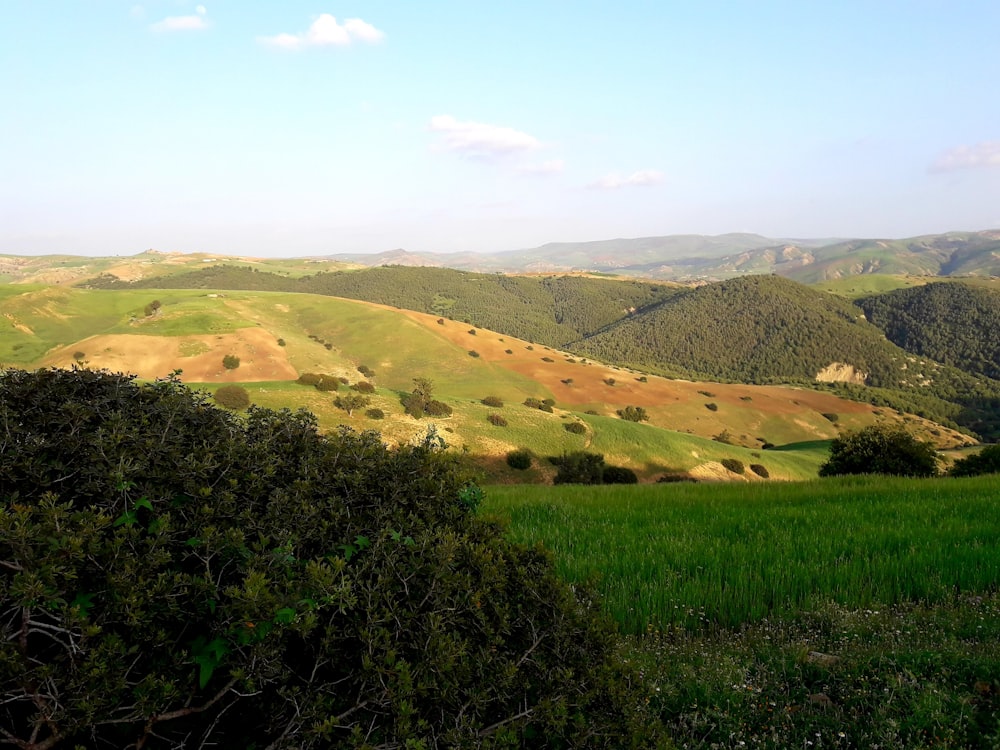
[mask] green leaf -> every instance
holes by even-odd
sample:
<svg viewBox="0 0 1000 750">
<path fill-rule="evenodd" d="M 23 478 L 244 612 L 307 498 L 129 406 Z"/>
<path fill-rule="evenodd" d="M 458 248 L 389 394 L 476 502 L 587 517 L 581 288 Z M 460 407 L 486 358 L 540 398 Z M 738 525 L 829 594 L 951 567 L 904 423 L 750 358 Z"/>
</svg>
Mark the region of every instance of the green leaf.
<svg viewBox="0 0 1000 750">
<path fill-rule="evenodd" d="M 152 504 L 147 497 L 143 497 L 138 500 L 134 504 L 136 509 L 141 508 L 145 508 L 151 511 L 153 510 Z"/>
<path fill-rule="evenodd" d="M 288 624 L 294 621 L 297 612 L 291 608 L 285 607 L 277 611 L 274 618 L 274 623 L 281 625 Z"/>
<path fill-rule="evenodd" d="M 123 526 L 130 527 L 137 522 L 137 516 L 134 510 L 127 510 L 113 522 L 112 526 L 116 527 Z"/>
</svg>

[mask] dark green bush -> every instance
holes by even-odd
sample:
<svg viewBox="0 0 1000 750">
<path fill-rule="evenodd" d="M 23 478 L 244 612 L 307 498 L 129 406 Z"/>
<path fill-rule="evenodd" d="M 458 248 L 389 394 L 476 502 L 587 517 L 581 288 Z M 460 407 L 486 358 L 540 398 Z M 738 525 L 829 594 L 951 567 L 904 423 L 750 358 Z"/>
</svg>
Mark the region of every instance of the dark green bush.
<svg viewBox="0 0 1000 750">
<path fill-rule="evenodd" d="M 240 365 L 241 362 L 239 356 L 228 354 L 223 357 L 222 363 L 224 368 L 230 370 L 237 369 Z"/>
<path fill-rule="evenodd" d="M 320 382 L 323 376 L 316 373 L 302 373 L 295 382 L 304 385 L 315 386 Z"/>
<path fill-rule="evenodd" d="M 426 404 L 425 411 L 428 416 L 439 417 L 451 416 L 453 410 L 449 405 L 441 401 L 432 399 Z"/>
<path fill-rule="evenodd" d="M 549 399 L 543 400 L 529 397 L 523 402 L 525 406 L 550 413 L 553 413 L 553 401 L 551 404 Z"/>
<path fill-rule="evenodd" d="M 370 381 L 362 380 L 350 386 L 351 389 L 359 393 L 366 394 L 371 394 L 375 392 L 375 387 Z"/>
<path fill-rule="evenodd" d="M 760 464 L 750 464 L 749 469 L 754 473 L 763 478 L 769 478 L 769 472 L 765 466 Z"/>
<path fill-rule="evenodd" d="M 577 435 L 581 435 L 587 433 L 586 424 L 575 421 L 564 424 L 563 426 L 566 431 Z"/>
<path fill-rule="evenodd" d="M 649 416 L 644 407 L 631 406 L 627 406 L 624 408 L 616 411 L 617 415 L 622 419 L 628 421 L 637 422 L 637 423 L 649 420 Z"/>
<path fill-rule="evenodd" d="M 237 385 L 228 385 L 220 387 L 215 393 L 214 396 L 215 401 L 224 407 L 235 410 L 242 410 L 248 408 L 251 402 L 249 395 L 246 389 Z"/>
<path fill-rule="evenodd" d="M 554 480 L 554 484 L 601 484 L 605 467 L 603 455 L 580 451 L 563 454 L 557 461 L 558 470 Z"/>
<path fill-rule="evenodd" d="M 468 353 L 469 356 L 474 358 L 478 358 L 481 356 L 480 355 L 477 351 L 473 350 L 469 350 Z"/>
<path fill-rule="evenodd" d="M 839 415 L 835 413 L 823 413 L 822 416 L 829 421 L 835 425 L 839 420 Z"/>
<path fill-rule="evenodd" d="M 500 427 L 508 427 L 508 421 L 503 415 L 496 413 L 492 413 L 488 415 L 487 419 L 492 425 Z"/>
<path fill-rule="evenodd" d="M 286 341 L 282 338 L 277 338 L 277 343 L 279 347 L 285 347 L 286 345 Z"/>
<path fill-rule="evenodd" d="M 638 484 L 638 478 L 635 472 L 627 467 L 609 466 L 605 466 L 602 475 L 602 480 L 604 484 Z"/>
<path fill-rule="evenodd" d="M 661 476 L 657 479 L 657 483 L 666 483 L 697 482 L 697 479 L 685 473 L 668 473 Z"/>
<path fill-rule="evenodd" d="M 723 458 L 720 463 L 729 471 L 733 473 L 742 475 L 745 471 L 745 467 L 742 461 L 732 458 Z"/>
<path fill-rule="evenodd" d="M 368 379 L 374 378 L 376 374 L 375 371 L 365 364 L 362 364 L 357 367 L 358 372 Z"/>
<path fill-rule="evenodd" d="M 494 408 L 502 408 L 504 404 L 503 400 L 497 396 L 490 395 L 482 399 L 481 402 L 484 405 Z"/>
<path fill-rule="evenodd" d="M 383 410 L 378 408 L 372 408 L 366 410 L 365 414 L 367 418 L 374 420 L 381 420 L 385 418 L 385 414 Z"/>
<path fill-rule="evenodd" d="M 849 432 L 832 441 L 830 459 L 819 468 L 819 476 L 828 476 L 858 474 L 881 474 L 903 476 L 928 477 L 938 474 L 938 460 L 934 445 L 917 439 L 901 427 L 878 424 L 856 431 Z"/>
<path fill-rule="evenodd" d="M 331 375 L 324 374 L 319 376 L 319 380 L 315 384 L 316 389 L 323 392 L 334 392 L 338 390 L 341 383 L 339 378 Z"/>
<path fill-rule="evenodd" d="M 78 362 L 82 362 L 86 357 L 86 353 L 82 351 L 77 351 L 72 354 L 74 360 Z"/>
<path fill-rule="evenodd" d="M 718 410 L 718 406 L 715 402 L 705 403 L 705 407 L 709 410 L 714 412 Z"/>
<path fill-rule="evenodd" d="M 528 449 L 516 449 L 507 453 L 506 458 L 507 464 L 512 468 L 518 470 L 526 470 L 532 467 L 533 459 L 533 453 Z"/>
<path fill-rule="evenodd" d="M 654 747 L 657 727 L 644 710 L 644 682 L 617 658 L 616 637 L 590 607 L 591 594 L 557 579 L 547 553 L 506 542 L 500 528 L 470 512 L 478 498 L 453 457 L 435 449 L 436 439 L 388 450 L 376 433 L 319 433 L 312 414 L 251 408 L 244 419 L 213 407 L 206 394 L 192 393 L 174 379 L 141 385 L 120 374 L 44 370 L 0 373 L 0 722 L 4 744 L 14 747 L 273 748 L 515 748 Z"/>
<path fill-rule="evenodd" d="M 1000 473 L 1000 443 L 985 447 L 977 453 L 957 460 L 950 470 L 949 475 L 957 477 L 987 474 Z"/>
</svg>

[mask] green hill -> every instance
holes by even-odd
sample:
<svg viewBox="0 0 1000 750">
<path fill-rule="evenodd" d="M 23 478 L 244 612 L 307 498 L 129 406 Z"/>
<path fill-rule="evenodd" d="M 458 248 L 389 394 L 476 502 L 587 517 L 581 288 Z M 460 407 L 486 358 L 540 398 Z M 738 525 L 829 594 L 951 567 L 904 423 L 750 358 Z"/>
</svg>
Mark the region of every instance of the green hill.
<svg viewBox="0 0 1000 750">
<path fill-rule="evenodd" d="M 907 351 L 948 364 L 968 372 L 1000 380 L 1000 291 L 956 282 L 939 282 L 858 299 L 856 303 L 864 312 L 869 321 L 883 331 L 888 339 Z"/>
</svg>

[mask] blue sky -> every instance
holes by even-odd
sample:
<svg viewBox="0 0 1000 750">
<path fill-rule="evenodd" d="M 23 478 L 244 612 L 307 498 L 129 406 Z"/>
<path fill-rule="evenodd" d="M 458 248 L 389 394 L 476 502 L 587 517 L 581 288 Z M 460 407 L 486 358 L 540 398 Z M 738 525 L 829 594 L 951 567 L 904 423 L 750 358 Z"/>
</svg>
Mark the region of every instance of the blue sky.
<svg viewBox="0 0 1000 750">
<path fill-rule="evenodd" d="M 5 0 L 0 12 L 0 253 L 130 254 L 148 249 L 282 256 L 404 249 L 415 251 L 489 251 L 524 248 L 550 242 L 687 233 L 757 232 L 771 237 L 891 237 L 1000 227 L 1000 4 L 993 0 L 592 1 L 232 0 Z"/>
</svg>

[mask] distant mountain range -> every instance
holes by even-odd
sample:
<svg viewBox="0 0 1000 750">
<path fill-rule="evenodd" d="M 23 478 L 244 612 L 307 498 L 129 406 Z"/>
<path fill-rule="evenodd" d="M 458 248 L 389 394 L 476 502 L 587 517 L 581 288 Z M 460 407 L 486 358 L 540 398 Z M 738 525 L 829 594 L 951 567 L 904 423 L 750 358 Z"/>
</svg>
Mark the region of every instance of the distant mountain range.
<svg viewBox="0 0 1000 750">
<path fill-rule="evenodd" d="M 493 253 L 415 253 L 400 249 L 376 254 L 335 254 L 326 258 L 367 266 L 394 265 L 444 267 L 480 272 L 543 273 L 583 271 L 682 281 L 714 281 L 747 274 L 776 274 L 807 283 L 863 274 L 908 274 L 941 276 L 1000 275 L 1000 229 L 977 232 L 958 232 L 901 239 L 776 239 L 754 234 L 680 235 L 570 243 L 550 243 L 531 249 Z"/>
</svg>

